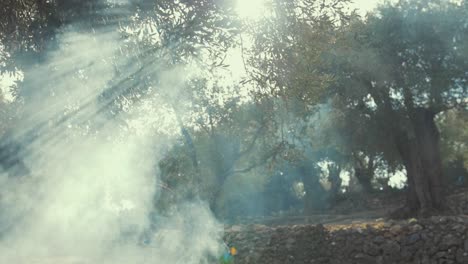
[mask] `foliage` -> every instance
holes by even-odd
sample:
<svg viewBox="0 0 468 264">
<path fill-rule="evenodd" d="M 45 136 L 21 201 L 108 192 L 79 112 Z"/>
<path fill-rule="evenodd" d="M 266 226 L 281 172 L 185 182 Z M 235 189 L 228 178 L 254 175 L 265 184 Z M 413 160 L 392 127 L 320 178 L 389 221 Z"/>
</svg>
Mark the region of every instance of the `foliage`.
<svg viewBox="0 0 468 264">
<path fill-rule="evenodd" d="M 461 160 L 463 165 L 466 170 L 468 170 L 468 149 L 467 145 L 468 139 L 468 114 L 466 109 L 462 109 L 460 110 L 450 110 L 443 113 L 438 117 L 438 122 L 441 132 L 442 148 L 441 146 L 445 164 L 446 163 L 450 163 L 457 162 L 457 160 Z"/>
</svg>

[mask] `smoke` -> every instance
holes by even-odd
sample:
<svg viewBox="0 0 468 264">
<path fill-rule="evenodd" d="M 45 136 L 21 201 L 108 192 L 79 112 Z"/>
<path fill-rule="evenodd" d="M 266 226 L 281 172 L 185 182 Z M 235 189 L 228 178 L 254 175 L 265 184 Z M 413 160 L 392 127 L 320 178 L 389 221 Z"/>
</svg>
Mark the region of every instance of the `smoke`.
<svg viewBox="0 0 468 264">
<path fill-rule="evenodd" d="M 157 164 L 178 135 L 177 121 L 161 94 L 179 91 L 186 68 L 178 68 L 162 73 L 165 81 L 158 87 L 142 92 L 139 100 L 126 102 L 124 96 L 118 100 L 121 111 L 113 112 L 109 110 L 116 98 L 103 96 L 125 77 L 125 72 L 115 70 L 130 65 L 128 56 L 122 56 L 122 42 L 117 32 L 110 31 L 95 33 L 79 32 L 70 27 L 59 36 L 58 49 L 51 51 L 45 60 L 25 71 L 25 83 L 23 92 L 24 106 L 21 118 L 9 134 L 11 142 L 20 145 L 19 150 L 14 153 L 27 173 L 17 176 L 5 165 L 0 175 L 0 226 L 0 263 L 122 263 L 206 263 L 210 257 L 219 254 L 222 228 L 212 215 L 207 205 L 199 201 L 192 201 L 174 207 L 168 217 L 159 217 L 160 221 L 155 225 L 148 216 L 154 211 L 153 200 L 158 191 Z"/>
</svg>

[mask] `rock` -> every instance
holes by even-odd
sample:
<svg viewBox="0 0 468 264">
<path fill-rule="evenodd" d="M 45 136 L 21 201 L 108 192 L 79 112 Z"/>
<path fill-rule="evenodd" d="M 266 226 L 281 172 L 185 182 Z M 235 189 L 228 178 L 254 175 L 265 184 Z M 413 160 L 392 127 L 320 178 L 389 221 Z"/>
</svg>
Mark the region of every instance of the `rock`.
<svg viewBox="0 0 468 264">
<path fill-rule="evenodd" d="M 382 256 L 378 256 L 375 260 L 375 264 L 384 264 L 384 261 Z"/>
<path fill-rule="evenodd" d="M 413 224 L 415 225 L 410 226 L 409 231 L 415 233 L 413 232 L 418 232 L 424 229 L 421 225 L 417 224 Z"/>
<path fill-rule="evenodd" d="M 440 251 L 436 253 L 435 256 L 437 259 L 446 259 L 448 254 L 446 251 Z"/>
<path fill-rule="evenodd" d="M 463 234 L 466 229 L 465 225 L 461 224 L 457 224 L 455 225 L 451 228 L 459 234 Z"/>
<path fill-rule="evenodd" d="M 387 255 L 394 256 L 398 255 L 400 252 L 400 246 L 397 242 L 393 241 L 391 241 L 384 243 L 381 247 L 382 251 L 383 249 L 383 254 Z"/>
<path fill-rule="evenodd" d="M 420 260 L 420 264 L 431 264 L 431 263 L 430 259 L 428 255 L 423 255 L 421 259 Z"/>
<path fill-rule="evenodd" d="M 446 234 L 442 239 L 440 243 L 440 246 L 442 250 L 446 250 L 451 247 L 454 246 L 460 245 L 461 243 L 460 239 L 455 236 L 451 234 Z"/>
<path fill-rule="evenodd" d="M 296 240 L 292 238 L 288 238 L 286 241 L 286 249 L 291 250 L 293 247 L 296 241 Z"/>
<path fill-rule="evenodd" d="M 440 223 L 447 223 L 448 222 L 448 218 L 445 216 L 440 216 L 438 220 Z"/>
<path fill-rule="evenodd" d="M 398 225 L 393 225 L 389 230 L 391 234 L 395 235 L 399 234 L 402 230 L 402 226 L 397 224 Z"/>
<path fill-rule="evenodd" d="M 365 244 L 363 249 L 365 254 L 372 256 L 378 256 L 380 253 L 379 247 L 374 244 Z"/>
<path fill-rule="evenodd" d="M 359 253 L 355 255 L 354 258 L 357 262 L 357 263 L 364 264 L 375 264 L 375 259 L 372 257 L 362 253 Z"/>
<path fill-rule="evenodd" d="M 463 249 L 459 248 L 456 253 L 456 261 L 459 263 L 467 263 L 468 261 L 468 257 L 465 256 L 464 253 Z"/>
<path fill-rule="evenodd" d="M 383 236 L 379 235 L 377 236 L 373 239 L 373 243 L 378 244 L 376 245 L 380 245 L 383 244 L 385 242 L 385 238 Z"/>
<path fill-rule="evenodd" d="M 239 225 L 233 225 L 232 227 L 228 229 L 228 231 L 235 232 L 240 232 L 242 229 L 243 228 Z"/>
<path fill-rule="evenodd" d="M 393 221 L 387 221 L 389 222 L 385 222 L 383 225 L 383 227 L 387 229 L 391 227 L 393 223 L 391 222 Z"/>
<path fill-rule="evenodd" d="M 440 259 L 438 263 L 439 264 L 454 264 L 455 262 L 453 260 L 441 259 Z"/>
<path fill-rule="evenodd" d="M 267 229 L 267 226 L 260 224 L 255 224 L 251 227 L 253 230 L 254 231 L 259 231 Z"/>
<path fill-rule="evenodd" d="M 400 253 L 400 255 L 403 261 L 409 261 L 409 258 L 410 260 L 413 254 L 411 253 L 413 253 L 409 248 L 405 247 L 403 247 Z"/>
<path fill-rule="evenodd" d="M 415 243 L 421 239 L 421 236 L 417 233 L 416 233 L 409 235 L 405 240 L 405 244 L 407 245 L 411 245 Z"/>
</svg>

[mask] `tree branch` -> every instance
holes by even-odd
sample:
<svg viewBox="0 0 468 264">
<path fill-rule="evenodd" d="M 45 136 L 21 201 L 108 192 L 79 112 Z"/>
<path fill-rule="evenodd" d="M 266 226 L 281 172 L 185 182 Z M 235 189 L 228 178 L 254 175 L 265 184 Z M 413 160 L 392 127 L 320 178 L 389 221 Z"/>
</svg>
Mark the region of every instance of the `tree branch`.
<svg viewBox="0 0 468 264">
<path fill-rule="evenodd" d="M 233 170 L 232 168 L 226 172 L 223 176 L 225 178 L 230 175 L 240 173 L 245 173 L 250 171 L 255 168 L 264 164 L 270 159 L 276 156 L 284 146 L 285 142 L 281 142 L 279 145 L 274 148 L 273 148 L 271 152 L 270 152 L 261 159 L 260 162 L 255 162 L 247 167 L 243 169 Z"/>
<path fill-rule="evenodd" d="M 238 153 L 238 158 L 236 160 L 240 159 L 243 156 L 251 151 L 255 145 L 256 142 L 260 135 L 263 130 L 264 126 L 262 124 L 257 130 L 253 138 L 248 147 L 244 150 Z"/>
</svg>

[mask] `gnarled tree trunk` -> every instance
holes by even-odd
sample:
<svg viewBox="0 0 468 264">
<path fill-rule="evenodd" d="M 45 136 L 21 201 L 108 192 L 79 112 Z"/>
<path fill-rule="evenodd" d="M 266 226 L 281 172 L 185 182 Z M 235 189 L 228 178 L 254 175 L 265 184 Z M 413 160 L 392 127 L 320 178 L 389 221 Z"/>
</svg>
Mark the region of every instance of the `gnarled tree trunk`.
<svg viewBox="0 0 468 264">
<path fill-rule="evenodd" d="M 320 211 L 326 208 L 326 192 L 322 185 L 320 184 L 318 172 L 316 170 L 313 166 L 307 165 L 303 165 L 298 167 L 298 172 L 301 178 L 304 185 L 305 195 L 303 199 L 304 205 L 304 215 L 310 215 L 318 211 Z"/>
<path fill-rule="evenodd" d="M 372 182 L 372 180 L 374 176 L 374 157 L 375 156 L 371 155 L 367 157 L 369 158 L 368 162 L 363 161 L 361 158 L 357 157 L 356 160 L 356 165 L 354 168 L 355 172 L 355 176 L 361 186 L 366 193 L 369 193 L 373 191 Z"/>
<path fill-rule="evenodd" d="M 418 108 L 412 111 L 410 118 L 412 125 L 412 129 L 398 134 L 396 140 L 397 147 L 402 159 L 407 173 L 408 181 L 408 194 L 406 207 L 393 216 L 397 217 L 406 217 L 417 212 L 424 216 L 443 210 L 445 205 L 444 199 L 443 186 L 442 165 L 439 146 L 439 133 L 434 120 L 435 114 L 428 109 Z"/>
<path fill-rule="evenodd" d="M 329 166 L 328 164 L 329 177 L 329 181 L 331 186 L 330 189 L 329 199 L 331 203 L 335 203 L 336 200 L 340 193 L 341 183 L 342 185 L 342 180 L 340 176 L 341 170 L 341 166 L 334 164 L 330 164 Z"/>
</svg>

